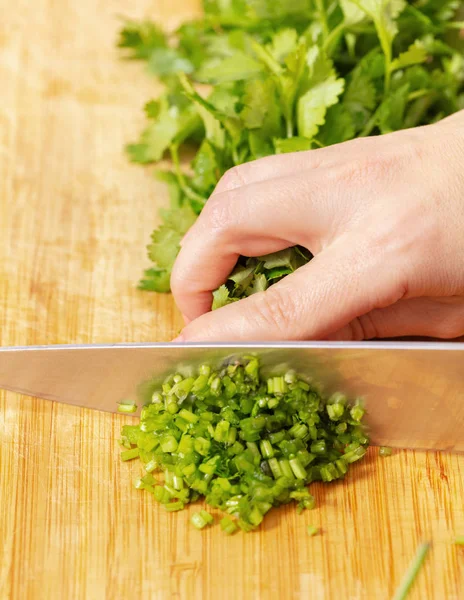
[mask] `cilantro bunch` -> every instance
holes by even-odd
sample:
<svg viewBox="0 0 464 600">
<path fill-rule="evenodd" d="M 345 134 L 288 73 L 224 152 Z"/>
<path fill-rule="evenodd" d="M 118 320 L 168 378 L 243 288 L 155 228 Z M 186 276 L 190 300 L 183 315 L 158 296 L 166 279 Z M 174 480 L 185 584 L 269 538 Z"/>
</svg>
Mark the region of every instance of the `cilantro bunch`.
<svg viewBox="0 0 464 600">
<path fill-rule="evenodd" d="M 320 148 L 356 138 L 432 123 L 464 107 L 464 52 L 459 33 L 464 27 L 457 14 L 464 4 L 457 0 L 281 0 L 204 0 L 204 18 L 185 23 L 173 34 L 166 34 L 154 22 L 127 22 L 121 32 L 118 45 L 125 50 L 127 57 L 147 61 L 148 70 L 165 83 L 164 95 L 145 104 L 147 123 L 137 142 L 126 146 L 131 161 L 143 164 L 155 163 L 170 154 L 173 170 L 156 174 L 170 186 L 170 207 L 161 212 L 163 223 L 153 234 L 148 250 L 153 267 L 146 271 L 140 288 L 162 292 L 170 291 L 170 275 L 182 237 L 195 220 L 222 175 L 232 166 L 273 154 Z M 263 257 L 241 259 L 225 284 L 214 293 L 214 309 L 267 288 L 313 258 L 304 248 L 292 248 Z M 178 151 L 191 146 L 196 152 L 188 171 L 181 168 Z"/>
</svg>

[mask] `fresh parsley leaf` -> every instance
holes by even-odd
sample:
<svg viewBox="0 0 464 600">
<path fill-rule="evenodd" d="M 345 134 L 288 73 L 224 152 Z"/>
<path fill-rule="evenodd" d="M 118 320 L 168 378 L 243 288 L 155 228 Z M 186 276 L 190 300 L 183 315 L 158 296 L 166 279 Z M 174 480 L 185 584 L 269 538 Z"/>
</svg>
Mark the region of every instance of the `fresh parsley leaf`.
<svg viewBox="0 0 464 600">
<path fill-rule="evenodd" d="M 291 138 L 286 138 L 274 139 L 275 152 L 279 154 L 295 152 L 310 150 L 312 147 L 312 142 L 310 139 L 302 137 L 293 137 Z"/>
<path fill-rule="evenodd" d="M 223 172 L 223 168 L 220 162 L 219 154 L 209 141 L 206 138 L 202 143 L 192 163 L 194 174 L 191 180 L 192 186 L 206 197 L 209 197 Z"/>
<path fill-rule="evenodd" d="M 344 17 L 344 21 L 347 26 L 354 25 L 361 22 L 366 18 L 366 14 L 364 10 L 357 5 L 353 0 L 340 0 L 340 4 Z"/>
<path fill-rule="evenodd" d="M 416 40 L 406 51 L 400 54 L 397 58 L 392 61 L 391 68 L 392 72 L 399 69 L 402 69 L 425 62 L 427 58 L 427 51 L 424 45 L 420 40 Z"/>
<path fill-rule="evenodd" d="M 170 277 L 171 273 L 170 270 L 162 269 L 152 268 L 144 271 L 144 278 L 139 283 L 139 289 L 145 291 L 149 291 L 161 293 L 166 293 L 170 291 Z"/>
<path fill-rule="evenodd" d="M 120 36 L 117 44 L 119 48 L 127 50 L 126 58 L 139 59 L 145 59 L 149 58 L 154 50 L 160 48 L 166 48 L 167 44 L 167 40 L 166 36 L 159 26 L 149 21 L 135 21 L 127 20 L 124 27 L 120 30 Z"/>
<path fill-rule="evenodd" d="M 269 52 L 276 61 L 283 63 L 290 53 L 295 51 L 298 41 L 298 32 L 294 29 L 284 29 L 277 32 L 273 37 L 271 42 L 268 47 Z"/>
<path fill-rule="evenodd" d="M 196 216 L 188 204 L 175 209 L 161 211 L 163 222 L 159 228 L 153 232 L 151 244 L 147 247 L 150 260 L 156 264 L 159 269 L 171 270 L 178 253 L 180 241 L 196 219 Z"/>
<path fill-rule="evenodd" d="M 236 52 L 231 56 L 229 56 L 220 61 L 214 61 L 204 64 L 196 73 L 196 79 L 201 82 L 214 84 L 244 80 L 258 76 L 263 72 L 263 68 L 258 61 L 242 52 Z"/>
<path fill-rule="evenodd" d="M 388 133 L 402 129 L 404 125 L 404 115 L 407 103 L 408 96 L 410 89 L 409 83 L 390 93 L 381 104 L 377 112 L 377 123 L 382 134 Z"/>
<path fill-rule="evenodd" d="M 182 141 L 187 138 L 198 129 L 198 122 L 196 114 L 190 107 L 183 111 L 176 106 L 170 106 L 166 97 L 163 97 L 157 105 L 153 102 L 148 104 L 145 109 L 151 120 L 141 134 L 139 141 L 133 144 L 129 144 L 126 149 L 132 162 L 145 164 L 160 161 L 169 147 L 176 139 Z"/>
<path fill-rule="evenodd" d="M 227 305 L 237 300 L 230 297 L 229 291 L 226 285 L 221 285 L 217 290 L 213 292 L 212 310 L 215 310 Z"/>
<path fill-rule="evenodd" d="M 340 103 L 331 107 L 327 112 L 324 126 L 322 128 L 318 134 L 318 141 L 325 146 L 345 142 L 355 137 L 356 130 L 353 117 L 346 105 Z"/>
<path fill-rule="evenodd" d="M 151 54 L 148 61 L 148 68 L 152 73 L 161 77 L 181 72 L 184 73 L 192 73 L 194 69 L 194 66 L 190 60 L 182 55 L 178 50 L 171 48 L 156 48 Z"/>
<path fill-rule="evenodd" d="M 159 115 L 161 108 L 161 102 L 160 102 L 156 100 L 151 100 L 145 104 L 144 109 L 147 118 L 150 119 L 157 119 Z"/>
<path fill-rule="evenodd" d="M 255 275 L 253 279 L 251 284 L 246 288 L 245 293 L 246 296 L 250 296 L 257 293 L 265 291 L 269 285 L 268 279 L 266 275 L 262 273 Z"/>
<path fill-rule="evenodd" d="M 258 130 L 250 130 L 248 133 L 248 141 L 251 157 L 253 160 L 265 157 L 274 154 L 274 147 L 272 143 L 268 137 L 264 135 Z"/>
<path fill-rule="evenodd" d="M 299 99 L 298 106 L 298 129 L 301 136 L 311 139 L 318 133 L 320 126 L 324 124 L 327 111 L 327 109 L 337 103 L 339 97 L 342 93 L 344 88 L 344 80 L 331 75 L 325 80 L 311 88 Z"/>
<path fill-rule="evenodd" d="M 156 122 L 148 125 L 142 133 L 138 142 L 127 146 L 127 152 L 132 162 L 140 163 L 144 164 L 158 161 L 162 158 L 175 136 L 178 130 L 178 117 L 177 110 L 173 108 L 162 113 Z"/>
<path fill-rule="evenodd" d="M 279 135 L 282 128 L 281 121 L 282 117 L 278 100 L 276 86 L 272 79 L 265 79 L 263 80 L 251 80 L 245 85 L 243 97 L 243 108 L 240 114 L 240 118 L 246 128 L 252 130 L 259 129 L 262 134 L 269 138 Z"/>
</svg>

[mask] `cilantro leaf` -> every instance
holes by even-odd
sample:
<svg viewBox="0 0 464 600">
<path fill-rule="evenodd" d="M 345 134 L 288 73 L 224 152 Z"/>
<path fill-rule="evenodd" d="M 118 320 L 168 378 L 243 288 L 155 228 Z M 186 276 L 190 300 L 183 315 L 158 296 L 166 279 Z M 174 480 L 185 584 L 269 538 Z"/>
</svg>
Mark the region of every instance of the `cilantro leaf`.
<svg viewBox="0 0 464 600">
<path fill-rule="evenodd" d="M 301 136 L 311 139 L 317 134 L 321 125 L 325 123 L 327 109 L 337 103 L 339 97 L 342 93 L 344 88 L 344 80 L 331 75 L 324 81 L 311 88 L 299 99 L 298 106 L 298 129 Z"/>
<path fill-rule="evenodd" d="M 223 169 L 220 163 L 219 154 L 209 141 L 206 138 L 202 143 L 192 163 L 194 174 L 191 180 L 192 186 L 206 197 L 207 197 L 213 192 L 218 180 L 223 173 Z"/>
<path fill-rule="evenodd" d="M 216 310 L 236 301 L 238 299 L 231 298 L 229 291 L 226 285 L 221 285 L 217 290 L 213 292 L 212 310 Z"/>
<path fill-rule="evenodd" d="M 171 48 L 156 48 L 151 54 L 148 61 L 148 67 L 151 72 L 161 77 L 181 72 L 184 73 L 192 73 L 194 69 L 194 66 L 189 59 L 183 56 L 178 50 Z"/>
<path fill-rule="evenodd" d="M 393 132 L 403 128 L 405 108 L 406 108 L 409 91 L 410 89 L 409 84 L 406 84 L 390 93 L 391 94 L 384 99 L 377 112 L 377 120 L 379 128 L 382 134 Z"/>
<path fill-rule="evenodd" d="M 265 291 L 269 285 L 267 276 L 262 273 L 260 274 L 256 274 L 252 281 L 251 285 L 249 285 L 245 291 L 245 296 L 250 296 L 257 293 Z"/>
<path fill-rule="evenodd" d="M 292 248 L 288 248 L 281 251 L 272 253 L 258 258 L 263 262 L 263 267 L 266 269 L 273 269 L 277 267 L 284 267 L 289 269 L 292 271 L 296 269 L 296 257 L 295 253 Z"/>
<path fill-rule="evenodd" d="M 262 67 L 258 61 L 244 53 L 240 52 L 236 52 L 231 56 L 229 56 L 219 61 L 212 61 L 203 65 L 196 73 L 196 80 L 202 82 L 215 84 L 243 80 L 258 76 L 263 72 Z"/>
<path fill-rule="evenodd" d="M 271 141 L 268 137 L 264 135 L 258 130 L 250 130 L 248 133 L 248 141 L 250 152 L 250 156 L 253 160 L 265 157 L 274 154 L 274 147 Z"/>
<path fill-rule="evenodd" d="M 145 291 L 151 291 L 161 293 L 166 293 L 170 291 L 170 271 L 165 269 L 152 268 L 144 271 L 144 278 L 139 283 L 139 289 Z"/>
<path fill-rule="evenodd" d="M 148 125 L 142 132 L 138 142 L 128 145 L 126 149 L 131 161 L 138 163 L 145 164 L 159 161 L 175 139 L 185 139 L 198 129 L 198 123 L 197 116 L 191 108 L 182 111 L 176 106 L 170 106 L 166 97 L 163 97 L 157 104 L 151 103 L 145 107 L 147 113 L 151 119 Z"/>
<path fill-rule="evenodd" d="M 392 72 L 399 69 L 403 69 L 407 67 L 425 62 L 427 58 L 427 53 L 426 49 L 424 45 L 420 40 L 416 40 L 413 44 L 411 44 L 407 50 L 399 55 L 397 58 L 392 61 L 391 68 Z"/>
<path fill-rule="evenodd" d="M 288 28 L 277 32 L 272 38 L 272 42 L 268 47 L 269 52 L 276 61 L 283 63 L 290 53 L 295 51 L 298 41 L 298 35 L 296 30 Z"/>
<path fill-rule="evenodd" d="M 376 105 L 377 91 L 373 80 L 366 74 L 358 69 L 353 75 L 348 85 L 343 99 L 343 103 L 350 115 L 356 132 L 360 131 L 366 124 Z"/>
<path fill-rule="evenodd" d="M 327 111 L 325 123 L 318 135 L 318 141 L 325 146 L 345 142 L 355 137 L 355 126 L 353 117 L 347 107 L 343 104 L 336 104 Z"/>
<path fill-rule="evenodd" d="M 141 134 L 140 139 L 137 143 L 129 144 L 126 148 L 131 161 L 144 164 L 160 160 L 172 142 L 178 130 L 179 125 L 178 120 L 179 116 L 176 108 L 172 108 L 161 111 L 155 123 L 150 123 Z"/>
<path fill-rule="evenodd" d="M 161 211 L 163 222 L 158 229 L 153 232 L 151 244 L 147 247 L 150 260 L 156 264 L 158 268 L 163 269 L 171 270 L 178 253 L 181 239 L 196 220 L 196 216 L 188 204 L 178 208 Z"/>
<path fill-rule="evenodd" d="M 274 144 L 276 153 L 279 154 L 295 152 L 310 150 L 312 147 L 312 142 L 310 139 L 302 137 L 294 137 L 290 138 L 286 138 L 274 139 Z"/>
<path fill-rule="evenodd" d="M 346 25 L 354 25 L 363 21 L 366 17 L 365 11 L 356 4 L 355 4 L 353 0 L 340 0 L 340 4 L 344 17 L 344 21 Z"/>
<path fill-rule="evenodd" d="M 124 26 L 121 30 L 117 46 L 128 51 L 124 57 L 134 59 L 145 59 L 149 58 L 155 49 L 167 47 L 167 40 L 166 36 L 159 26 L 149 21 L 137 21 L 127 20 Z"/>
<path fill-rule="evenodd" d="M 281 129 L 281 113 L 277 97 L 276 86 L 272 79 L 266 79 L 264 80 L 252 80 L 245 85 L 243 100 L 244 107 L 240 113 L 240 117 L 245 127 L 252 130 L 256 129 L 260 129 L 263 134 L 269 137 L 278 135 Z"/>
</svg>

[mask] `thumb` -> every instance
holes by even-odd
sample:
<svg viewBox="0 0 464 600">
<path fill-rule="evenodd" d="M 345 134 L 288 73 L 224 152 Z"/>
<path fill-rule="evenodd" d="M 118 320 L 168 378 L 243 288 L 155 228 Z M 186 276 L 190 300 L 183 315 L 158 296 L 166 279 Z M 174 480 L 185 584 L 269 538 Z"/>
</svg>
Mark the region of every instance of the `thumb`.
<svg viewBox="0 0 464 600">
<path fill-rule="evenodd" d="M 342 237 L 315 257 L 310 263 L 265 291 L 215 311 L 203 315 L 190 323 L 176 341 L 255 341 L 323 339 L 343 328 L 357 317 L 378 308 L 390 305 L 402 298 L 406 288 L 402 283 L 393 264 L 393 258 L 378 255 L 365 239 L 351 235 Z M 379 269 L 380 263 L 389 264 L 388 268 Z"/>
</svg>

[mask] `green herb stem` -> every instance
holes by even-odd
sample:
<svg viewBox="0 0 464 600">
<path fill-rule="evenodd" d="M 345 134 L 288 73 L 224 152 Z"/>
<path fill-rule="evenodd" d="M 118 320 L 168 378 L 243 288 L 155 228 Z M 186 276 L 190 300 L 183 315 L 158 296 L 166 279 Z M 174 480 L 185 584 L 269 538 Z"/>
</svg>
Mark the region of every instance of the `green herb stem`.
<svg viewBox="0 0 464 600">
<path fill-rule="evenodd" d="M 123 402 L 119 403 L 118 408 L 117 407 L 118 412 L 126 414 L 131 414 L 136 412 L 138 407 L 136 406 L 138 405 L 133 402 Z"/>
<path fill-rule="evenodd" d="M 312 537 L 319 533 L 319 528 L 313 525 L 308 525 L 307 527 L 307 531 L 308 535 Z"/>
<path fill-rule="evenodd" d="M 315 0 L 315 2 L 319 18 L 321 23 L 324 40 L 328 40 L 327 39 L 329 35 L 329 30 L 324 0 Z"/>
<path fill-rule="evenodd" d="M 383 446 L 379 448 L 379 456 L 384 457 L 388 457 L 392 455 L 392 448 Z"/>
<path fill-rule="evenodd" d="M 416 554 L 395 593 L 393 600 L 405 600 L 416 579 L 430 548 L 430 543 L 426 542 L 419 545 Z"/>
<path fill-rule="evenodd" d="M 346 25 L 344 21 L 340 22 L 327 36 L 324 41 L 324 47 L 328 55 L 332 54 L 333 47 L 343 33 L 345 29 Z"/>
</svg>

